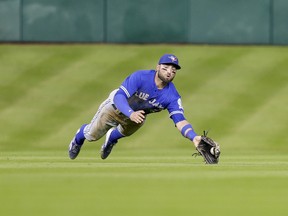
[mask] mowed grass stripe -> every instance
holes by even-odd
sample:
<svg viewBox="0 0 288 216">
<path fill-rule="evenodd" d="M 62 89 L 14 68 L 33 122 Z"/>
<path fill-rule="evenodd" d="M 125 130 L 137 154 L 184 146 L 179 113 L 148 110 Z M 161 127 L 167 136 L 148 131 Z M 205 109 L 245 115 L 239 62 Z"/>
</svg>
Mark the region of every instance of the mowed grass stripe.
<svg viewBox="0 0 288 216">
<path fill-rule="evenodd" d="M 287 129 L 288 116 L 283 114 L 288 112 L 288 108 L 286 105 L 288 102 L 287 100 L 288 88 L 287 84 L 285 87 L 274 93 L 274 95 L 267 99 L 265 104 L 264 104 L 255 112 L 248 118 L 244 121 L 234 130 L 235 132 L 222 139 L 224 143 L 232 143 L 236 141 L 238 142 L 243 138 L 238 136 L 243 133 L 249 139 L 244 139 L 248 142 L 255 148 L 255 147 L 259 149 L 259 151 L 266 151 L 268 150 L 272 153 L 278 152 L 287 149 L 288 136 L 285 136 Z M 271 150 L 271 145 L 274 147 Z"/>
<path fill-rule="evenodd" d="M 0 82 L 0 87 L 3 88 L 3 87 L 7 88 L 15 85 L 16 80 L 23 82 L 26 81 L 22 74 L 25 72 L 38 65 L 41 64 L 53 55 L 55 51 L 51 52 L 51 49 L 44 52 L 35 51 L 35 47 L 38 51 L 38 46 L 33 47 L 31 46 L 21 46 L 1 45 L 0 52 L 1 77 Z M 19 79 L 19 76 L 22 76 L 23 79 Z"/>
<path fill-rule="evenodd" d="M 233 99 L 231 98 L 224 108 L 206 121 L 209 122 L 219 123 L 215 124 L 216 128 L 221 128 L 222 133 L 229 133 L 229 131 L 240 125 L 239 122 L 242 122 L 250 118 L 251 115 L 267 103 L 267 101 L 283 88 L 286 84 L 284 77 L 279 74 L 279 76 L 271 76 L 271 70 L 267 70 L 263 69 L 263 73 L 253 79 L 253 77 L 247 77 L 247 82 L 242 87 L 248 90 L 244 91 L 233 95 Z M 276 63 L 274 68 L 272 68 L 273 71 L 277 70 L 277 67 L 281 67 L 281 63 Z M 284 60 L 286 65 L 288 60 Z M 218 119 L 220 115 L 222 118 Z M 255 83 L 259 83 L 256 86 Z M 270 86 L 273 85 L 278 84 L 275 86 Z M 219 131 L 215 131 L 218 133 Z M 262 117 L 265 118 L 265 116 Z M 225 125 L 225 127 L 222 126 Z"/>
<path fill-rule="evenodd" d="M 62 123 L 61 118 L 64 122 L 70 117 L 77 114 L 84 108 L 83 104 L 96 99 L 99 97 L 103 98 L 100 86 L 96 86 L 99 91 L 95 91 L 95 83 L 90 79 L 98 80 L 97 76 L 107 71 L 105 70 L 100 70 L 100 72 L 94 73 L 87 68 L 86 74 L 82 72 L 82 76 L 76 75 L 85 69 L 85 63 L 94 61 L 95 56 L 85 56 L 85 60 L 74 62 L 74 59 L 70 59 L 72 64 L 66 66 L 66 68 L 61 68 L 61 71 L 48 79 L 43 79 L 40 85 L 34 85 L 30 87 L 28 95 L 24 95 L 19 102 L 13 106 L 6 112 L 1 112 L 3 118 L 8 117 L 11 112 L 19 123 L 18 126 L 23 124 L 23 127 L 9 128 L 9 131 L 6 136 L 10 134 L 17 139 L 10 139 L 10 142 L 20 142 L 28 136 L 36 143 L 39 139 L 44 139 L 46 133 L 48 136 L 47 130 L 54 131 L 57 127 L 61 127 Z M 104 83 L 100 83 L 101 85 L 105 85 Z"/>
<path fill-rule="evenodd" d="M 256 62 L 259 57 L 258 53 L 262 50 L 256 50 L 245 57 L 244 57 L 230 67 L 214 79 L 209 81 L 208 83 L 194 93 L 194 101 L 197 101 L 199 105 L 203 109 L 196 109 L 195 115 L 199 117 L 200 121 L 204 123 L 211 122 L 211 127 L 215 129 L 218 134 L 225 132 L 229 133 L 229 130 L 233 130 L 234 127 L 242 124 L 240 123 L 259 109 L 271 97 L 285 85 L 285 77 L 283 67 L 287 61 L 285 56 L 276 55 L 274 59 L 270 59 L 261 64 L 253 65 L 252 69 L 245 65 L 245 61 Z M 272 71 L 277 75 L 272 76 Z M 229 82 L 225 82 L 225 80 L 229 80 Z M 193 93 L 191 97 L 193 99 Z M 218 127 L 221 130 L 217 130 Z"/>
<path fill-rule="evenodd" d="M 14 81 L 8 84 L 10 85 L 1 87 L 0 91 L 5 94 L 2 95 L 3 99 L 1 101 L 1 110 L 8 106 L 11 106 L 12 103 L 25 96 L 29 91 L 35 87 L 41 88 L 41 83 L 50 77 L 58 74 L 59 72 L 75 62 L 77 59 L 81 58 L 81 53 L 77 52 L 71 52 L 68 50 L 55 50 L 49 57 L 42 60 L 35 65 L 32 63 L 30 67 L 23 70 L 20 68 L 16 67 L 15 70 L 20 70 L 21 72 Z M 22 56 L 25 58 L 25 51 Z M 14 59 L 16 63 L 17 66 L 17 59 Z M 45 50 L 41 51 L 45 53 Z"/>
<path fill-rule="evenodd" d="M 185 94 L 187 101 L 187 94 L 193 98 L 193 96 L 199 89 L 203 89 L 203 85 L 206 89 L 206 85 L 223 73 L 227 73 L 239 60 L 246 57 L 251 52 L 251 48 L 246 47 L 245 49 L 238 47 L 232 49 L 228 47 L 215 47 L 213 50 L 208 47 L 195 47 L 186 51 L 187 55 L 182 59 L 183 69 L 178 72 L 176 78 L 174 82 L 180 86 L 179 91 Z"/>
<path fill-rule="evenodd" d="M 58 80 L 58 82 L 54 82 L 56 77 L 61 76 L 61 72 L 57 73 L 51 72 L 50 77 L 46 76 L 42 77 L 40 81 L 33 84 L 35 85 L 29 85 L 26 90 L 26 94 L 21 95 L 17 102 L 11 103 L 9 109 L 2 110 L 0 116 L 1 120 L 7 127 L 3 128 L 4 133 L 7 139 L 5 142 L 8 146 L 10 142 L 16 142 L 25 139 L 26 136 L 33 138 L 44 134 L 36 134 L 40 131 L 36 131 L 52 126 L 45 123 L 42 118 L 53 119 L 54 116 L 47 116 L 52 108 L 56 103 L 60 108 L 61 103 L 65 102 L 64 97 L 64 92 L 62 88 L 64 83 L 63 80 Z M 69 64 L 65 66 L 67 67 L 76 60 L 72 58 Z M 66 107 L 68 113 L 71 108 Z M 14 127 L 9 127 L 10 124 L 14 124 Z M 55 116 L 55 118 L 59 118 L 62 116 Z M 18 137 L 15 139 L 11 139 L 11 137 Z M 50 74 L 50 71 L 46 71 L 47 74 Z M 67 76 L 62 77 L 64 80 Z M 61 66 L 59 70 L 63 69 Z M 70 94 L 68 90 L 66 93 Z M 52 79 L 52 83 L 50 82 Z"/>
</svg>

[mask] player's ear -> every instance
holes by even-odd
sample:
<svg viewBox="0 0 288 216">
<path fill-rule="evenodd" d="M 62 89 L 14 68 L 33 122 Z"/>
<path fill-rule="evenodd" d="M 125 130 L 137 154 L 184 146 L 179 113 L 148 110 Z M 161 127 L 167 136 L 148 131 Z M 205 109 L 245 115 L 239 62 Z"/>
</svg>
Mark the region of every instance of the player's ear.
<svg viewBox="0 0 288 216">
<path fill-rule="evenodd" d="M 160 65 L 158 64 L 156 68 L 156 71 L 159 71 L 160 69 Z"/>
</svg>

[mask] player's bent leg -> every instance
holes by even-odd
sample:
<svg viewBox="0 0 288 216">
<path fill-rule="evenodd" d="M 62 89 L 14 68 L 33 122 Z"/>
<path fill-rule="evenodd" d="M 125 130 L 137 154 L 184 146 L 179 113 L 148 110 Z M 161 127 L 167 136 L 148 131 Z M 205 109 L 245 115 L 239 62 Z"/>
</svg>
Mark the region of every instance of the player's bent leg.
<svg viewBox="0 0 288 216">
<path fill-rule="evenodd" d="M 80 152 L 82 146 L 85 140 L 84 132 L 83 131 L 87 124 L 83 124 L 80 129 L 79 128 L 69 145 L 69 156 L 72 160 L 76 158 Z"/>
<path fill-rule="evenodd" d="M 107 158 L 110 154 L 113 148 L 116 144 L 120 138 L 125 137 L 116 129 L 118 128 L 112 128 L 107 132 L 105 142 L 102 146 L 101 149 L 101 157 L 103 160 Z"/>
<path fill-rule="evenodd" d="M 123 124 L 119 124 L 116 128 L 112 128 L 107 132 L 106 137 L 105 143 L 102 145 L 101 152 L 101 157 L 102 159 L 106 159 L 108 157 L 118 140 L 119 139 L 123 137 L 129 136 L 135 133 L 139 128 L 143 126 L 144 122 L 140 124 L 137 124 L 129 120 L 125 120 L 127 121 L 120 122 Z"/>
</svg>

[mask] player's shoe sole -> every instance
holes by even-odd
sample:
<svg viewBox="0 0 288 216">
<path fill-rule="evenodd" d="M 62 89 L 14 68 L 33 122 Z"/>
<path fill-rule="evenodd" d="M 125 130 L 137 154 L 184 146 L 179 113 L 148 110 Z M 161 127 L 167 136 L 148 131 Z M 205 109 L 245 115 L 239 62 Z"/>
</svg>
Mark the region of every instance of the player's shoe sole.
<svg viewBox="0 0 288 216">
<path fill-rule="evenodd" d="M 74 137 L 69 146 L 69 156 L 71 160 L 72 158 L 72 160 L 76 158 L 78 155 L 81 149 L 82 145 L 80 145 L 76 144 L 75 138 Z"/>
<path fill-rule="evenodd" d="M 107 158 L 110 154 L 113 148 L 117 142 L 111 143 L 110 141 L 109 143 L 109 138 L 114 128 L 112 128 L 106 133 L 106 137 L 105 142 L 102 146 L 101 149 L 101 157 L 103 160 Z"/>
</svg>

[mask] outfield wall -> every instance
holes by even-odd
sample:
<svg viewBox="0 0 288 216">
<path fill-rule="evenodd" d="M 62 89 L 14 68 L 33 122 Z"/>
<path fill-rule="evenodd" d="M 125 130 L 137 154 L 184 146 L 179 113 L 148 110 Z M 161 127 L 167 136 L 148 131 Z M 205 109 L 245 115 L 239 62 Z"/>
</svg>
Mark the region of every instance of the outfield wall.
<svg viewBox="0 0 288 216">
<path fill-rule="evenodd" d="M 263 44 L 284 45 L 288 44 L 288 0 L 183 0 L 179 1 L 167 0 L 54 0 L 0 0 L 0 41 L 5 42 L 89 42 L 112 43 L 192 43 L 227 44 Z"/>
</svg>

